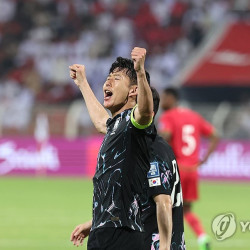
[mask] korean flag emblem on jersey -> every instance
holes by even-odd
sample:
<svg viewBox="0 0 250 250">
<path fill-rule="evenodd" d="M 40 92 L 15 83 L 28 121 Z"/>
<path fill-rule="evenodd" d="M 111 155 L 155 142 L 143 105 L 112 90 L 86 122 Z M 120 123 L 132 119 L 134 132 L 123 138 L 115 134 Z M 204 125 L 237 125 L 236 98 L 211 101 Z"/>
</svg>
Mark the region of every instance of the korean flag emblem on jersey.
<svg viewBox="0 0 250 250">
<path fill-rule="evenodd" d="M 157 178 L 153 178 L 148 180 L 149 182 L 149 187 L 158 186 L 162 185 L 161 184 L 160 177 L 155 177 Z"/>
</svg>

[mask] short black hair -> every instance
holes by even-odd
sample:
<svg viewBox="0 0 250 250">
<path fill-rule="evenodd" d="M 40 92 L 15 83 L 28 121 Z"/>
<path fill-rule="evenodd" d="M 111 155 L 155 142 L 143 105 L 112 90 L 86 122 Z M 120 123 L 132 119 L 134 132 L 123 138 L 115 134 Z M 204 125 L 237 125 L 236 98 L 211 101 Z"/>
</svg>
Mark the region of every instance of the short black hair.
<svg viewBox="0 0 250 250">
<path fill-rule="evenodd" d="M 151 88 L 153 98 L 154 112 L 154 117 L 157 113 L 159 108 L 160 99 L 160 96 L 158 92 L 155 88 L 151 86 L 150 88 Z"/>
<path fill-rule="evenodd" d="M 167 87 L 169 88 L 164 89 L 164 93 L 167 94 L 172 95 L 177 101 L 179 98 L 179 93 L 177 89 L 172 87 Z"/>
<path fill-rule="evenodd" d="M 117 57 L 116 60 L 111 66 L 109 70 L 109 74 L 113 73 L 115 70 L 119 71 L 126 70 L 126 75 L 130 78 L 131 84 L 132 85 L 136 85 L 137 83 L 137 76 L 136 72 L 134 68 L 134 62 L 130 59 L 125 58 L 121 57 Z M 147 79 L 149 86 L 150 84 L 150 76 L 148 72 L 146 71 L 145 70 L 146 78 Z"/>
</svg>

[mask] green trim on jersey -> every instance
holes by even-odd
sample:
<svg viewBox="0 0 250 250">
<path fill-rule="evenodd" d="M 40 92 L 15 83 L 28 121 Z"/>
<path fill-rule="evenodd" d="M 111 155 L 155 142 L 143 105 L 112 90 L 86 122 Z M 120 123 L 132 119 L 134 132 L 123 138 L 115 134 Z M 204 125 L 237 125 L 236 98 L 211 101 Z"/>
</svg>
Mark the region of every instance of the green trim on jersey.
<svg viewBox="0 0 250 250">
<path fill-rule="evenodd" d="M 130 118 L 133 125 L 138 129 L 145 129 L 151 125 L 153 121 L 153 116 L 150 122 L 148 123 L 150 124 L 143 125 L 139 125 L 141 124 L 137 123 L 134 117 L 134 111 L 137 106 L 136 104 L 132 110 Z"/>
</svg>

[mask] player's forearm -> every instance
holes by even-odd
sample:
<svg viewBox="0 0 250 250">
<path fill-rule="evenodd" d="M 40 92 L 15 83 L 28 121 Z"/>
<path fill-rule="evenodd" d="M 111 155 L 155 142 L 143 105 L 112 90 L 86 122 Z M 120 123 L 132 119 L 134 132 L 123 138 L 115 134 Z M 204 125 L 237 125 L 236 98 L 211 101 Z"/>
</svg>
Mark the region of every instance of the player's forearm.
<svg viewBox="0 0 250 250">
<path fill-rule="evenodd" d="M 157 215 L 157 219 L 159 232 L 160 238 L 160 250 L 169 250 L 170 248 L 171 243 L 172 227 L 172 205 L 168 203 L 170 202 L 161 201 L 156 203 Z"/>
<path fill-rule="evenodd" d="M 140 118 L 140 119 L 139 123 L 143 125 L 143 124 L 147 124 L 151 121 L 153 114 L 153 101 L 152 92 L 146 78 L 145 70 L 143 69 L 137 72 L 138 92 L 137 99 L 138 111 Z"/>
<path fill-rule="evenodd" d="M 97 99 L 89 85 L 87 81 L 88 80 L 84 80 L 80 86 L 80 90 L 82 94 L 86 104 L 91 119 L 98 132 L 102 133 L 106 133 L 106 122 L 109 117 L 109 114 Z"/>
<path fill-rule="evenodd" d="M 89 230 L 91 229 L 92 225 L 92 218 L 91 220 L 86 222 L 86 224 Z"/>
</svg>

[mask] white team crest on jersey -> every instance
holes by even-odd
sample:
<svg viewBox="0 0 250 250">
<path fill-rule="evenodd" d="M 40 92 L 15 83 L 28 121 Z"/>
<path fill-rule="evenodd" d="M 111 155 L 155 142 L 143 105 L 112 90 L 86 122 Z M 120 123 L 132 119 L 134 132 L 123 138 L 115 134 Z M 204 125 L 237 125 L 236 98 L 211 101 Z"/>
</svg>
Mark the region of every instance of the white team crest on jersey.
<svg viewBox="0 0 250 250">
<path fill-rule="evenodd" d="M 149 183 L 149 187 L 158 186 L 162 185 L 161 184 L 161 182 L 160 177 L 156 177 L 158 178 L 153 178 L 148 180 Z"/>
</svg>

